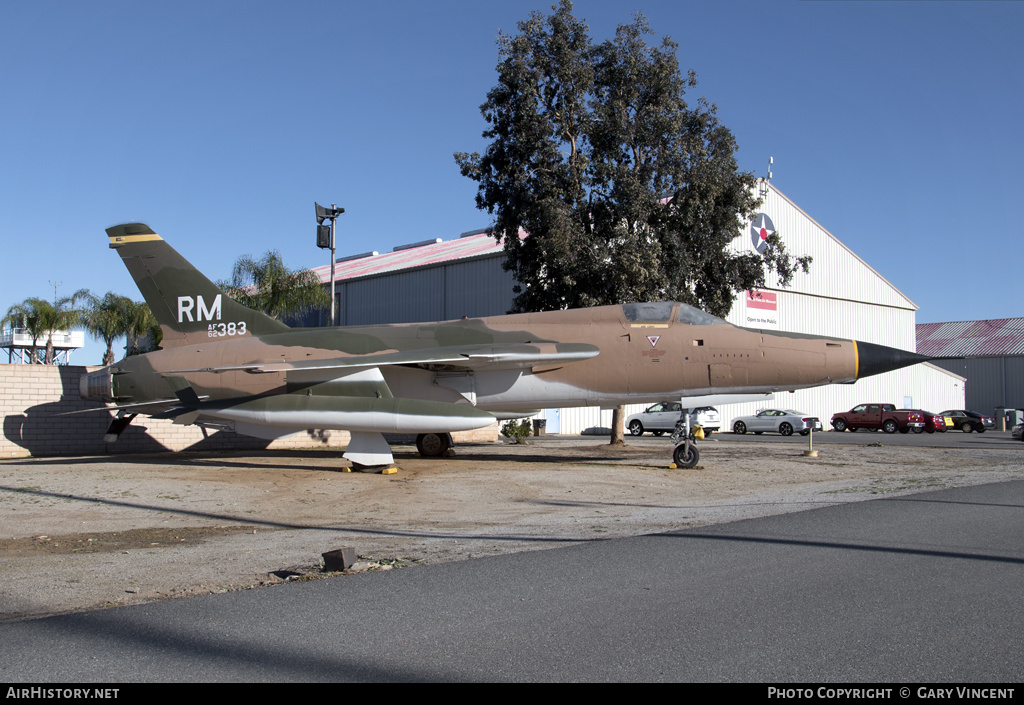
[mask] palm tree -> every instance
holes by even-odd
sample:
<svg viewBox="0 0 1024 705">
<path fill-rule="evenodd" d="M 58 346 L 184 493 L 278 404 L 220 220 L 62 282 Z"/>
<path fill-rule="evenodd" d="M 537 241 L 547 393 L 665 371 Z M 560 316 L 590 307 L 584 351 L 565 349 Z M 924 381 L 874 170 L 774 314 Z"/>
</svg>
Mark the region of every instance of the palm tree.
<svg viewBox="0 0 1024 705">
<path fill-rule="evenodd" d="M 78 302 L 88 295 L 88 290 L 82 289 L 67 297 L 63 297 L 55 300 L 53 305 L 47 313 L 47 326 L 48 332 L 45 357 L 45 364 L 54 364 L 54 356 L 53 333 L 60 331 L 66 331 L 81 324 L 83 313 L 82 309 L 77 307 Z"/>
<path fill-rule="evenodd" d="M 284 266 L 280 253 L 276 250 L 267 252 L 259 261 L 248 255 L 241 256 L 235 263 L 230 282 L 217 282 L 227 295 L 246 307 L 261 311 L 275 318 L 288 314 L 295 314 L 330 305 L 330 297 L 317 276 L 310 270 L 293 271 Z"/>
<path fill-rule="evenodd" d="M 83 312 L 75 307 L 78 300 L 88 295 L 88 290 L 80 290 L 71 296 L 57 299 L 52 303 L 44 299 L 32 297 L 10 307 L 2 320 L 2 324 L 14 326 L 19 323 L 32 335 L 33 339 L 30 356 L 33 363 L 38 363 L 38 340 L 44 336 L 46 340 L 44 364 L 53 364 L 54 358 L 53 333 L 66 330 L 80 324 Z"/>
<path fill-rule="evenodd" d="M 162 337 L 162 332 L 152 312 L 147 303 L 128 300 L 125 309 L 125 328 L 128 345 L 128 355 L 140 354 L 157 348 Z M 144 350 L 139 340 L 145 337 L 149 339 L 149 343 Z"/>
<path fill-rule="evenodd" d="M 129 313 L 134 302 L 127 297 L 109 292 L 102 299 L 98 298 L 90 293 L 86 292 L 87 307 L 83 313 L 82 323 L 88 332 L 95 338 L 103 340 L 106 345 L 106 350 L 101 364 L 106 367 L 114 362 L 113 343 L 115 339 L 127 335 L 129 324 Z"/>
<path fill-rule="evenodd" d="M 39 363 L 37 351 L 38 340 L 46 334 L 44 309 L 52 305 L 45 300 L 32 297 L 10 307 L 1 321 L 3 326 L 20 327 L 25 329 L 32 337 L 32 346 L 30 350 L 30 361 L 34 364 Z"/>
</svg>

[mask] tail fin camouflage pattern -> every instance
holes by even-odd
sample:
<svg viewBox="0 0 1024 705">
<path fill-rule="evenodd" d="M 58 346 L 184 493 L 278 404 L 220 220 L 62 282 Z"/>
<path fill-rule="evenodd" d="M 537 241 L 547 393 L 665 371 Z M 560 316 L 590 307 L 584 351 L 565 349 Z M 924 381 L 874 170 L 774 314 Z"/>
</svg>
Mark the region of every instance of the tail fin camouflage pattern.
<svg viewBox="0 0 1024 705">
<path fill-rule="evenodd" d="M 215 339 L 257 336 L 288 331 L 289 327 L 271 317 L 238 304 L 200 272 L 144 223 L 121 224 L 106 230 L 110 240 L 110 247 L 118 252 L 163 331 L 162 348 L 168 348 Z"/>
</svg>

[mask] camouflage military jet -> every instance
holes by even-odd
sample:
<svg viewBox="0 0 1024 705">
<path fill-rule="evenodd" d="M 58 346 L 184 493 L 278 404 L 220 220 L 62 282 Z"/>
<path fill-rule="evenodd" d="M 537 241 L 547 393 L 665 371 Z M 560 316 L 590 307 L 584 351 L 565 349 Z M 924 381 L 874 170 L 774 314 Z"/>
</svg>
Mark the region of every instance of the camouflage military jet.
<svg viewBox="0 0 1024 705">
<path fill-rule="evenodd" d="M 128 358 L 82 377 L 81 396 L 106 403 L 118 411 L 106 437 L 114 440 L 137 413 L 270 439 L 308 429 L 341 429 L 352 433 L 345 457 L 358 465 L 375 466 L 394 462 L 383 432 L 418 434 L 418 447 L 423 454 L 440 455 L 451 445 L 450 432 L 473 429 L 546 408 L 624 404 L 710 394 L 757 394 L 848 382 L 929 359 L 923 355 L 851 340 L 739 328 L 685 304 L 669 302 L 643 303 L 428 323 L 296 329 L 234 302 L 146 225 L 135 223 L 108 228 L 110 246 L 120 255 L 163 330 L 162 350 Z"/>
</svg>

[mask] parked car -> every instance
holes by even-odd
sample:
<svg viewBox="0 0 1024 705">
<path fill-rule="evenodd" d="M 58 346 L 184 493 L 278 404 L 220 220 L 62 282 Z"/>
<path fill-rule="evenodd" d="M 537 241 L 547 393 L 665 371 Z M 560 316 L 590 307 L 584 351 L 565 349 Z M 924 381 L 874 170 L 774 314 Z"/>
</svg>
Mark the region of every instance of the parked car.
<svg viewBox="0 0 1024 705">
<path fill-rule="evenodd" d="M 1018 424 L 1011 429 L 1012 438 L 1019 440 L 1024 441 L 1024 424 Z"/>
<path fill-rule="evenodd" d="M 986 417 L 977 412 L 966 410 L 947 410 L 942 412 L 942 415 L 950 418 L 953 423 L 953 427 L 967 433 L 974 431 L 982 433 L 989 428 L 994 428 L 995 422 L 993 417 Z"/>
<path fill-rule="evenodd" d="M 920 433 L 926 431 L 929 433 L 940 432 L 944 433 L 947 429 L 947 424 L 948 420 L 945 416 L 922 410 L 901 409 L 900 411 L 915 411 L 923 415 L 924 421 L 924 427 L 911 427 L 915 433 Z"/>
<path fill-rule="evenodd" d="M 934 431 L 943 432 L 943 433 L 952 428 L 952 422 L 950 418 L 940 414 L 934 414 L 932 424 L 934 427 Z M 926 430 L 928 430 L 927 425 L 928 421 L 926 416 Z"/>
<path fill-rule="evenodd" d="M 721 424 L 720 415 L 716 408 L 709 406 L 703 406 L 689 409 L 691 416 L 691 425 L 698 424 L 702 426 L 705 434 L 709 434 L 720 430 Z"/>
<path fill-rule="evenodd" d="M 744 434 L 748 431 L 758 434 L 765 432 L 776 432 L 787 437 L 795 432 L 806 435 L 812 430 L 821 431 L 822 427 L 820 419 L 794 410 L 764 409 L 752 416 L 738 417 L 733 424 L 733 433 Z"/>
<path fill-rule="evenodd" d="M 904 411 L 897 411 L 893 404 L 872 403 L 859 405 L 847 412 L 839 412 L 833 415 L 831 422 L 835 430 L 841 432 L 846 430 L 855 431 L 860 428 L 875 429 L 881 429 L 888 433 L 894 433 L 900 431 L 904 433 L 919 428 L 923 429 L 925 425 L 924 414 L 918 410 Z"/>
<path fill-rule="evenodd" d="M 673 431 L 683 409 L 681 402 L 660 402 L 649 407 L 644 411 L 630 416 L 626 419 L 625 426 L 632 435 L 638 436 L 646 432 L 650 432 L 657 436 Z M 705 406 L 689 409 L 691 416 L 691 425 L 701 424 L 706 435 L 720 429 L 720 415 L 714 407 Z"/>
</svg>

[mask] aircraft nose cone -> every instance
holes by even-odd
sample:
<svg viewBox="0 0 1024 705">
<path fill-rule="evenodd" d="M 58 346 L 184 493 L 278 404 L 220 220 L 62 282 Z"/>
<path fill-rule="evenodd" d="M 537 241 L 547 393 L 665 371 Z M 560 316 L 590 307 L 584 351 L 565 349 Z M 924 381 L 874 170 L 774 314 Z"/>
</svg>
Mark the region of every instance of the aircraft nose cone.
<svg viewBox="0 0 1024 705">
<path fill-rule="evenodd" d="M 857 379 L 898 369 L 932 359 L 928 356 L 895 348 L 860 341 L 856 341 L 858 356 L 858 368 Z"/>
</svg>

